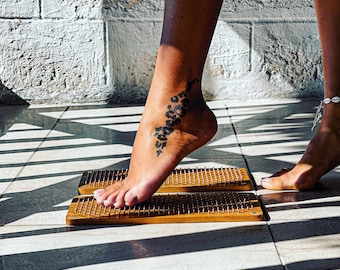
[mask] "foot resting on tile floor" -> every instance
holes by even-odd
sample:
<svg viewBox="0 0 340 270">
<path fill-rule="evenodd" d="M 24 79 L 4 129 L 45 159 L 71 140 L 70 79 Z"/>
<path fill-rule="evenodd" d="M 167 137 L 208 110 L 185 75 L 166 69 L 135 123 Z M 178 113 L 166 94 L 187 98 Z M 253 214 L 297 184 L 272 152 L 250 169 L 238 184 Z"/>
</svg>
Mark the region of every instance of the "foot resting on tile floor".
<svg viewBox="0 0 340 270">
<path fill-rule="evenodd" d="M 315 0 L 315 6 L 317 15 L 321 46 L 322 50 L 322 59 L 324 78 L 324 99 L 322 103 L 324 110 L 321 124 L 317 132 L 309 144 L 300 162 L 290 171 L 278 177 L 266 178 L 262 180 L 262 186 L 268 189 L 296 189 L 300 190 L 312 188 L 317 183 L 321 176 L 325 174 L 340 164 L 340 78 L 338 74 L 340 67 L 340 51 L 337 46 L 340 42 L 340 6 L 338 0 Z"/>
<path fill-rule="evenodd" d="M 329 128 L 322 124 L 317 132 L 309 144 L 302 158 L 292 170 L 285 170 L 277 176 L 262 179 L 262 186 L 267 189 L 279 190 L 286 189 L 290 189 L 305 190 L 314 187 L 322 176 L 339 165 L 340 163 L 340 122 L 334 124 L 339 126 L 336 128 Z M 336 106 L 340 106 L 340 104 Z"/>
</svg>

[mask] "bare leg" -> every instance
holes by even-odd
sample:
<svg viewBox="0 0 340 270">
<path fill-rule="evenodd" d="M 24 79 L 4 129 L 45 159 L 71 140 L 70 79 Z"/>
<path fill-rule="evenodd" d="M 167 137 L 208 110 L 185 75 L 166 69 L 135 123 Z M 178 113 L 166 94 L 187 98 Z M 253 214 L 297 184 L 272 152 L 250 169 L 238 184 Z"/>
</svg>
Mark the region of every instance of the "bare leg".
<svg viewBox="0 0 340 270">
<path fill-rule="evenodd" d="M 317 132 L 309 144 L 302 158 L 296 166 L 290 171 L 278 177 L 266 178 L 262 180 L 262 186 L 268 189 L 308 189 L 312 187 L 317 183 L 321 176 L 333 169 L 340 164 L 340 103 L 330 103 L 325 105 L 323 117 L 321 124 Z M 325 86 L 325 98 L 331 98 L 335 96 L 340 96 L 340 79 L 339 75 L 340 65 L 340 9 L 339 0 L 315 0 L 315 4 L 318 21 L 322 51 Z"/>
<path fill-rule="evenodd" d="M 98 202 L 107 206 L 112 205 L 119 207 L 126 205 L 131 206 L 147 199 L 155 192 L 175 167 L 186 155 L 205 144 L 215 135 L 217 128 L 216 118 L 206 104 L 203 98 L 201 90 L 201 79 L 205 61 L 223 0 L 167 0 L 165 6 L 165 12 L 162 36 L 157 58 L 155 72 L 139 128 L 137 132 L 133 148 L 128 176 L 124 181 L 95 192 L 95 196 Z"/>
</svg>

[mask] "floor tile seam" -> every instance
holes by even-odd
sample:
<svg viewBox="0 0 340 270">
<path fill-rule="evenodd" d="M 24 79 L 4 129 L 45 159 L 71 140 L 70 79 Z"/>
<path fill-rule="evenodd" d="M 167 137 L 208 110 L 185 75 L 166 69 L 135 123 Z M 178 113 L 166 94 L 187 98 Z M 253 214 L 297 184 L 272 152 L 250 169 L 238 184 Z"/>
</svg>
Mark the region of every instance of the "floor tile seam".
<svg viewBox="0 0 340 270">
<path fill-rule="evenodd" d="M 251 175 L 252 181 L 253 183 L 253 187 L 251 191 L 252 192 L 256 195 L 259 200 L 261 200 L 261 198 L 259 195 L 258 188 L 255 179 L 252 175 L 251 172 L 250 167 L 247 160 L 245 155 L 242 150 L 241 143 L 238 138 L 237 134 L 237 130 L 233 122 L 233 120 L 229 112 L 228 107 L 226 103 L 224 103 L 224 104 L 228 118 L 229 118 L 230 124 L 232 128 L 235 138 L 237 144 L 244 163 L 245 163 L 246 169 Z M 261 202 L 263 209 L 265 208 L 265 204 L 261 201 Z M 269 227 L 268 221 L 266 221 L 267 226 Z M 267 218 L 269 218 L 269 214 L 266 214 Z M 274 241 L 273 235 L 271 234 L 273 241 Z M 282 265 L 282 261 L 280 257 L 280 259 Z"/>
<path fill-rule="evenodd" d="M 242 151 L 240 141 L 238 140 L 236 127 L 235 126 L 233 122 L 233 120 L 229 112 L 229 109 L 226 103 L 224 103 L 225 108 L 227 116 L 229 119 L 230 124 L 231 128 L 233 131 L 233 133 L 235 137 L 236 143 L 238 146 L 240 150 L 240 152 L 243 158 L 244 158 L 244 155 Z"/>
<path fill-rule="evenodd" d="M 46 140 L 51 134 L 55 128 L 62 118 L 65 113 L 69 110 L 70 106 L 67 106 L 65 109 L 56 120 L 52 126 L 47 133 L 46 136 L 44 136 L 37 147 L 36 147 L 33 152 L 32 150 L 32 154 L 29 158 L 24 166 L 24 167 L 29 163 L 30 163 L 33 156 L 38 150 Z"/>
<path fill-rule="evenodd" d="M 289 220 L 281 219 L 273 221 L 270 221 L 270 220 L 266 222 L 270 233 L 273 240 L 273 243 L 274 245 L 279 258 L 282 266 L 283 266 L 283 269 L 289 269 L 284 259 L 284 254 L 281 255 L 280 248 L 280 244 L 286 241 L 292 241 L 290 240 L 275 240 L 275 237 L 273 232 L 271 228 L 271 225 L 276 225 L 280 223 L 295 222 L 298 220 L 303 222 L 304 221 L 310 221 L 312 220 L 308 218 L 306 219 L 301 219 Z M 295 241 L 297 239 L 291 239 Z M 313 237 L 315 236 L 310 236 Z"/>
<path fill-rule="evenodd" d="M 251 172 L 249 164 L 245 154 L 244 153 L 242 147 L 242 145 L 238 137 L 237 129 L 233 121 L 233 119 L 229 111 L 229 109 L 226 103 L 224 103 L 227 114 L 229 118 L 230 124 L 233 130 L 237 145 L 238 145 L 242 158 L 249 173 L 251 174 Z M 271 236 L 277 254 L 281 264 L 284 269 L 286 269 L 283 259 L 280 255 L 278 247 L 273 234 L 270 227 L 270 218 L 269 213 L 267 213 L 267 217 L 269 220 L 266 221 L 267 226 Z M 254 190 L 251 191 L 261 200 L 261 204 L 265 210 L 265 204 L 266 203 L 262 202 L 261 197 L 259 193 L 259 189 L 258 188 L 254 177 L 252 175 L 253 181 L 253 186 Z"/>
<path fill-rule="evenodd" d="M 271 228 L 270 220 L 268 221 L 266 221 L 266 222 L 270 236 L 272 240 L 272 242 L 274 246 L 276 253 L 281 265 L 285 270 L 288 269 L 284 261 L 284 259 L 281 255 L 279 249 L 278 243 L 275 239 L 274 234 Z"/>
<path fill-rule="evenodd" d="M 241 144 L 237 135 L 237 130 L 233 122 L 233 120 L 229 112 L 229 109 L 226 103 L 224 103 L 224 104 L 226 111 L 227 115 L 229 118 L 230 124 L 233 131 L 235 138 L 237 146 L 238 144 L 239 151 L 245 164 L 246 168 L 249 173 L 251 173 L 250 168 L 250 167 L 246 158 L 245 154 L 244 154 L 242 149 Z M 259 195 L 257 191 L 257 187 L 255 179 L 253 179 L 254 186 L 255 190 L 255 194 L 258 196 Z"/>
<path fill-rule="evenodd" d="M 65 113 L 69 110 L 70 106 L 67 106 L 63 112 L 55 122 L 53 125 L 44 137 L 37 146 L 32 152 L 25 162 L 23 162 L 23 164 L 19 171 L 17 173 L 13 178 L 11 182 L 6 188 L 3 192 L 3 194 L 5 194 L 12 184 L 20 175 L 24 169 L 30 162 L 33 156 L 38 150 L 40 147 L 45 141 L 49 136 L 56 126 Z"/>
</svg>

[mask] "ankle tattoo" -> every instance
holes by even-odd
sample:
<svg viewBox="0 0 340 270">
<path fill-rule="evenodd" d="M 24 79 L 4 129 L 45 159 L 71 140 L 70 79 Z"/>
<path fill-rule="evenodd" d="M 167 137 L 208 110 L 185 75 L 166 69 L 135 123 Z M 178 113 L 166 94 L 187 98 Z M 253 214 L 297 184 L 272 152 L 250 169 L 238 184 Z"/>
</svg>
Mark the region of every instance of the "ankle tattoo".
<svg viewBox="0 0 340 270">
<path fill-rule="evenodd" d="M 175 126 L 180 125 L 182 118 L 186 115 L 187 109 L 190 103 L 189 98 L 188 100 L 187 93 L 192 89 L 192 85 L 200 81 L 197 78 L 187 83 L 186 89 L 182 91 L 177 95 L 170 98 L 170 103 L 167 107 L 167 111 L 165 115 L 167 119 L 165 125 L 160 127 L 156 127 L 154 135 L 157 139 L 155 144 L 157 157 L 158 156 L 163 153 L 163 149 L 166 147 L 167 143 L 168 137 L 174 130 Z"/>
</svg>

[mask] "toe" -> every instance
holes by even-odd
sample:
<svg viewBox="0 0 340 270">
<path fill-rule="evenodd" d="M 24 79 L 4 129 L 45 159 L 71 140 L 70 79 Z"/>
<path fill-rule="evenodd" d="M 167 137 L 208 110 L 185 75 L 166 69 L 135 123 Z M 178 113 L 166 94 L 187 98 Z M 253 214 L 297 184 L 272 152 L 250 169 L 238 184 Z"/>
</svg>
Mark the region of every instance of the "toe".
<svg viewBox="0 0 340 270">
<path fill-rule="evenodd" d="M 146 200 L 151 197 L 153 193 L 153 189 L 151 188 L 152 189 L 145 188 L 145 186 L 141 187 L 135 187 L 126 192 L 125 197 L 125 204 L 128 206 L 132 206 L 136 204 L 144 202 Z"/>
<path fill-rule="evenodd" d="M 262 179 L 261 184 L 265 189 L 274 190 L 297 189 L 296 188 L 293 181 L 288 177 L 287 178 L 285 174 L 284 176 L 276 177 L 267 177 Z"/>
<path fill-rule="evenodd" d="M 275 173 L 269 177 L 266 177 L 262 178 L 261 183 L 262 186 L 267 189 L 274 190 L 291 189 L 294 187 L 290 186 L 286 186 L 285 183 L 286 182 L 284 178 L 288 178 L 286 176 L 288 175 L 291 170 L 291 168 L 284 168 L 279 171 Z"/>
<path fill-rule="evenodd" d="M 121 190 L 117 195 L 114 205 L 117 208 L 121 208 L 125 206 L 126 205 L 125 201 L 124 197 L 125 199 L 126 190 Z"/>
<path fill-rule="evenodd" d="M 116 185 L 116 184 L 103 189 L 101 189 L 94 191 L 94 197 L 97 201 L 97 203 L 106 205 L 107 206 L 111 206 L 116 202 L 116 198 L 118 194 L 120 189 L 120 185 Z"/>
<path fill-rule="evenodd" d="M 125 194 L 125 204 L 128 206 L 132 206 L 140 202 L 138 199 L 137 195 L 132 191 L 131 190 Z"/>
<path fill-rule="evenodd" d="M 103 195 L 105 191 L 104 189 L 98 189 L 100 190 L 95 190 L 93 194 L 94 198 L 98 201 L 96 202 L 100 204 L 103 203 L 106 198 L 104 195 L 103 197 Z"/>
<path fill-rule="evenodd" d="M 104 189 L 97 189 L 99 190 L 95 190 L 93 193 L 93 194 L 96 199 L 100 197 L 100 196 L 104 191 Z"/>
<path fill-rule="evenodd" d="M 116 199 L 119 193 L 119 191 L 115 191 L 117 192 L 114 192 L 109 195 L 104 199 L 106 200 L 103 200 L 102 205 L 103 203 L 106 207 L 113 206 L 116 204 Z"/>
<path fill-rule="evenodd" d="M 275 183 L 274 179 L 270 177 L 265 177 L 267 178 L 262 178 L 261 183 L 262 187 L 265 187 L 263 188 L 273 190 L 277 189 L 281 189 L 278 187 L 277 188 L 277 183 Z"/>
</svg>

